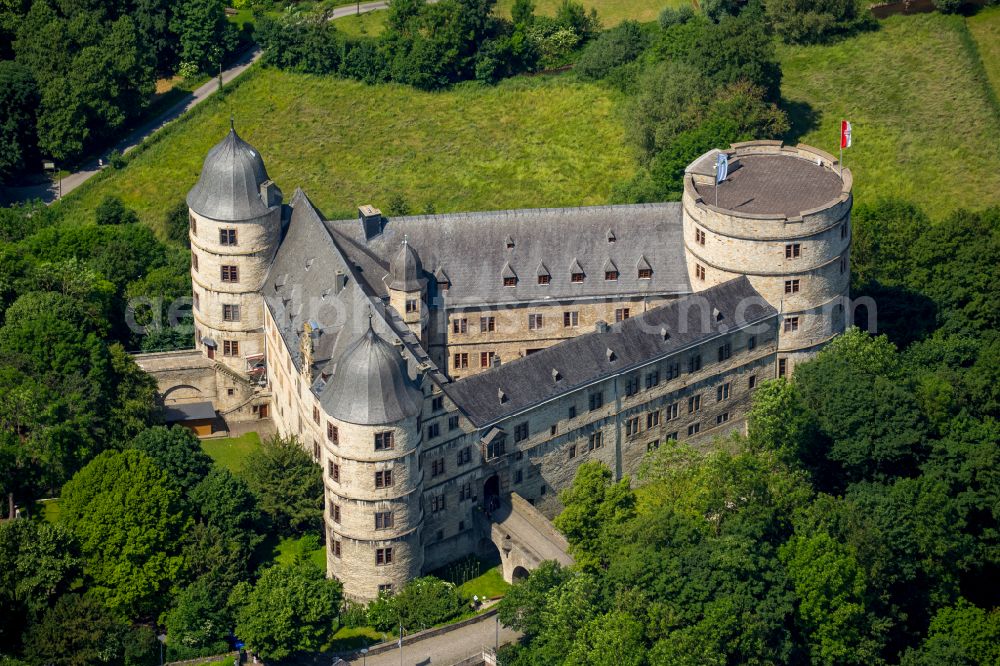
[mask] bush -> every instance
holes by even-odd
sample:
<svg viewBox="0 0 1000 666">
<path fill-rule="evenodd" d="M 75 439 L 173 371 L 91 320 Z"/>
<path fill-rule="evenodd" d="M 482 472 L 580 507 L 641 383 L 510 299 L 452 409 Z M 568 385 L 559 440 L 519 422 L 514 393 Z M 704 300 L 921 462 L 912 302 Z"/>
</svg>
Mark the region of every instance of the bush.
<svg viewBox="0 0 1000 666">
<path fill-rule="evenodd" d="M 864 23 L 869 17 L 866 5 L 862 4 L 862 0 L 766 0 L 765 4 L 767 16 L 776 32 L 785 42 L 805 44 L 824 42 L 837 35 L 846 33 L 856 29 Z M 951 2 L 951 0 L 936 0 L 935 5 L 939 2 Z"/>
<path fill-rule="evenodd" d="M 389 77 L 389 70 L 386 58 L 375 42 L 368 40 L 354 42 L 348 42 L 345 46 L 344 54 L 341 64 L 341 76 L 361 81 L 370 85 L 387 81 Z"/>
<path fill-rule="evenodd" d="M 189 228 L 189 210 L 185 200 L 180 200 L 165 212 L 164 221 L 165 234 L 168 240 L 180 243 L 187 247 L 190 245 Z"/>
<path fill-rule="evenodd" d="M 396 599 L 394 604 L 405 629 L 428 628 L 452 619 L 461 613 L 463 604 L 456 588 L 453 584 L 432 576 L 410 580 L 402 589 Z"/>
<path fill-rule="evenodd" d="M 637 22 L 626 21 L 616 27 L 603 33 L 586 47 L 576 65 L 576 71 L 584 79 L 593 80 L 605 78 L 611 70 L 635 60 L 643 51 L 647 42 L 646 36 Z"/>
<path fill-rule="evenodd" d="M 257 38 L 264 50 L 264 63 L 292 71 L 314 74 L 330 74 L 338 71 L 342 49 L 341 42 L 335 28 L 324 14 L 309 15 L 304 18 L 293 13 L 276 20 L 263 15 L 258 21 Z"/>
<path fill-rule="evenodd" d="M 685 4 L 678 8 L 668 7 L 661 12 L 658 19 L 659 24 L 661 28 L 666 29 L 672 26 L 685 23 L 695 16 L 693 8 L 689 5 Z"/>
<path fill-rule="evenodd" d="M 340 613 L 340 620 L 342 625 L 349 628 L 360 627 L 369 625 L 367 607 L 363 604 L 346 599 Z"/>
<path fill-rule="evenodd" d="M 117 150 L 112 150 L 109 155 L 108 160 L 110 166 L 115 169 L 121 169 L 125 167 L 127 163 L 127 160 L 121 152 Z"/>
</svg>

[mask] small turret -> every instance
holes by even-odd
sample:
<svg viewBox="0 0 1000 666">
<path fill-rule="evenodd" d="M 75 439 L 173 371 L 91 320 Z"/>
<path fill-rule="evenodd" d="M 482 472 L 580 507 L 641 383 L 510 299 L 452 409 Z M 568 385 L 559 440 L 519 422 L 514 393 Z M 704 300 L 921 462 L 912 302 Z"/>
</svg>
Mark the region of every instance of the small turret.
<svg viewBox="0 0 1000 666">
<path fill-rule="evenodd" d="M 426 319 L 424 308 L 426 279 L 423 274 L 423 266 L 416 251 L 405 237 L 400 247 L 390 261 L 389 273 L 387 277 L 391 306 L 399 313 L 403 320 L 418 339 L 425 344 L 424 333 Z"/>
</svg>

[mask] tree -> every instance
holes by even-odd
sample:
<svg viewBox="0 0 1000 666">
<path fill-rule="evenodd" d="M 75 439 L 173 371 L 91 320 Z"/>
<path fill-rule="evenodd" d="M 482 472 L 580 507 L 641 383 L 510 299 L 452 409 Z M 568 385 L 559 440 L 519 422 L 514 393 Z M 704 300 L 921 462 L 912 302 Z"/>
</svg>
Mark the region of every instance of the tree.
<svg viewBox="0 0 1000 666">
<path fill-rule="evenodd" d="M 181 62 L 194 64 L 201 72 L 210 72 L 221 66 L 222 56 L 235 48 L 235 35 L 234 30 L 226 19 L 223 0 L 183 0 L 176 6 L 171 28 L 179 37 Z"/>
<path fill-rule="evenodd" d="M 462 599 L 453 584 L 432 576 L 428 576 L 411 580 L 405 584 L 393 601 L 399 619 L 405 628 L 412 631 L 418 628 L 428 628 L 456 617 L 462 610 Z"/>
<path fill-rule="evenodd" d="M 263 446 L 248 457 L 244 475 L 251 490 L 258 499 L 260 509 L 272 521 L 277 532 L 286 535 L 294 535 L 319 529 L 322 523 L 323 489 L 322 472 L 301 446 L 296 438 L 283 438 L 275 436 L 264 441 Z"/>
<path fill-rule="evenodd" d="M 971 604 L 966 599 L 959 599 L 956 604 L 938 609 L 931 621 L 927 636 L 918 650 L 905 656 L 902 662 L 905 666 L 929 666 L 941 664 L 959 664 L 971 666 L 975 664 L 995 664 L 1000 662 L 1000 610 L 986 611 Z"/>
<path fill-rule="evenodd" d="M 336 630 L 338 613 L 342 600 L 342 586 L 337 580 L 325 578 L 324 573 L 308 562 L 302 561 L 290 567 L 276 566 L 264 570 L 256 584 L 240 583 L 233 592 L 230 602 L 236 613 L 236 634 L 255 652 L 266 660 L 279 660 L 301 651 L 317 651 L 324 645 Z"/>
<path fill-rule="evenodd" d="M 564 583 L 572 575 L 555 561 L 545 561 L 524 580 L 510 588 L 498 605 L 498 618 L 504 625 L 533 636 L 540 634 L 544 628 L 542 612 L 552 591 Z"/>
<path fill-rule="evenodd" d="M 511 10 L 511 16 L 514 25 L 518 27 L 528 26 L 533 22 L 534 18 L 535 5 L 532 0 L 514 0 Z"/>
<path fill-rule="evenodd" d="M 576 64 L 575 71 L 585 79 L 594 80 L 606 77 L 612 69 L 619 67 L 635 60 L 644 50 L 647 40 L 639 24 L 633 21 L 626 21 L 616 27 L 602 33 L 585 48 Z"/>
<path fill-rule="evenodd" d="M 227 532 L 217 527 L 198 522 L 185 532 L 180 543 L 183 566 L 178 582 L 190 584 L 201 579 L 217 589 L 229 592 L 239 581 L 246 580 L 250 572 L 250 558 L 252 554 L 245 542 L 233 542 Z"/>
<path fill-rule="evenodd" d="M 78 545 L 73 535 L 63 528 L 46 523 L 26 520 L 12 520 L 0 523 L 0 649 L 15 647 L 25 626 L 42 615 L 59 595 L 67 591 L 74 578 L 79 574 L 81 564 Z"/>
<path fill-rule="evenodd" d="M 26 170 L 28 164 L 37 160 L 36 120 L 35 113 L 38 103 L 38 93 L 37 86 L 30 70 L 24 66 L 9 60 L 0 60 L 0 184 L 5 182 L 12 176 Z"/>
<path fill-rule="evenodd" d="M 91 583 L 90 592 L 113 610 L 131 617 L 152 617 L 166 606 L 165 597 L 182 564 L 177 548 L 180 536 L 189 524 L 180 494 L 169 481 L 167 475 L 143 451 L 127 450 L 122 452 L 107 451 L 96 457 L 63 487 L 60 518 L 79 539 L 85 560 L 85 574 Z"/>
<path fill-rule="evenodd" d="M 60 596 L 54 606 L 43 616 L 41 620 L 30 628 L 25 637 L 25 655 L 30 663 L 57 666 L 91 666 L 97 664 L 123 664 L 122 638 L 128 628 L 106 607 L 98 599 L 72 594 Z"/>
<path fill-rule="evenodd" d="M 173 484 L 186 496 L 206 477 L 213 466 L 212 459 L 203 451 L 199 440 L 190 429 L 175 425 L 169 429 L 163 426 L 156 426 L 139 433 L 129 444 L 129 448 L 144 452 L 164 472 L 169 483 Z"/>
<path fill-rule="evenodd" d="M 171 241 L 181 244 L 185 247 L 190 247 L 189 224 L 189 211 L 186 201 L 179 200 L 167 210 L 164 216 L 164 226 L 166 230 L 166 238 Z"/>
<path fill-rule="evenodd" d="M 866 5 L 856 0 L 765 0 L 766 14 L 776 33 L 786 42 L 806 44 L 826 42 L 836 36 L 846 34 L 858 28 L 870 19 Z"/>
<path fill-rule="evenodd" d="M 98 225 L 112 225 L 132 223 L 138 222 L 138 215 L 132 210 L 125 207 L 123 203 L 119 198 L 112 195 L 108 195 L 101 201 L 95 209 L 95 220 Z"/>
<path fill-rule="evenodd" d="M 777 102 L 780 98 L 781 69 L 776 57 L 774 44 L 766 24 L 757 11 L 746 11 L 737 16 L 725 16 L 716 24 L 708 24 L 695 41 L 693 50 L 687 55 L 687 60 L 707 78 L 718 86 L 741 82 L 749 83 L 762 89 L 766 101 Z"/>
<path fill-rule="evenodd" d="M 205 655 L 219 654 L 228 651 L 228 643 L 226 639 L 232 626 L 232 618 L 227 606 L 227 596 L 229 588 L 220 589 L 203 580 L 198 580 L 181 591 L 176 598 L 173 609 L 168 613 L 166 623 L 170 659 L 182 659 Z"/>
<path fill-rule="evenodd" d="M 580 464 L 572 485 L 560 493 L 560 499 L 566 508 L 555 519 L 554 524 L 569 540 L 573 554 L 582 567 L 595 567 L 602 561 L 605 551 L 601 537 L 604 530 L 611 529 L 630 519 L 635 512 L 635 497 L 630 489 L 628 478 L 613 483 L 611 471 L 597 461 Z"/>
</svg>

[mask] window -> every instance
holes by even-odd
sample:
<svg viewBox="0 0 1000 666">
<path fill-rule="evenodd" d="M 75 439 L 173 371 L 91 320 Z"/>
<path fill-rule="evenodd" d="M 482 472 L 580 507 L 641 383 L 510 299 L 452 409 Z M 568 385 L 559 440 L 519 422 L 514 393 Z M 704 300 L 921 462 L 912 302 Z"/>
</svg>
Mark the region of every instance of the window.
<svg viewBox="0 0 1000 666">
<path fill-rule="evenodd" d="M 529 425 L 527 421 L 525 421 L 516 425 L 514 429 L 514 439 L 515 443 L 525 440 L 529 437 Z"/>
<path fill-rule="evenodd" d="M 660 380 L 660 374 L 658 370 L 654 370 L 654 371 L 647 373 L 645 379 L 645 388 L 648 390 L 658 385 Z"/>
<path fill-rule="evenodd" d="M 666 379 L 669 380 L 676 378 L 680 376 L 680 363 L 676 362 L 668 365 L 666 375 Z"/>
<path fill-rule="evenodd" d="M 585 277 L 584 273 L 571 273 L 571 283 L 583 283 Z"/>
<path fill-rule="evenodd" d="M 732 354 L 731 347 L 731 343 L 726 343 L 718 347 L 718 361 L 721 362 L 730 358 Z"/>
<path fill-rule="evenodd" d="M 456 465 L 461 466 L 467 464 L 471 461 L 471 447 L 465 447 L 457 451 L 456 458 Z"/>
<path fill-rule="evenodd" d="M 688 372 L 692 373 L 696 372 L 700 370 L 702 366 L 702 358 L 700 353 L 689 358 L 688 363 Z"/>
<path fill-rule="evenodd" d="M 226 356 L 234 356 L 234 357 L 239 355 L 239 342 L 237 341 L 223 340 L 223 355 Z"/>
<path fill-rule="evenodd" d="M 440 425 L 437 423 L 433 423 L 427 426 L 427 438 L 432 439 L 438 437 L 440 434 Z"/>
<path fill-rule="evenodd" d="M 670 433 L 665 437 L 664 441 L 677 441 L 678 439 L 678 432 L 675 431 Z"/>
<path fill-rule="evenodd" d="M 380 548 L 376 549 L 376 565 L 381 566 L 391 564 L 393 560 L 393 550 L 390 546 L 385 548 Z"/>
<path fill-rule="evenodd" d="M 598 431 L 590 434 L 588 442 L 588 450 L 593 450 L 598 449 L 603 447 L 603 433 L 600 431 Z"/>
<path fill-rule="evenodd" d="M 446 497 L 442 494 L 443 495 L 438 495 L 431 498 L 431 507 L 432 513 L 436 513 L 445 510 L 446 506 Z"/>
<path fill-rule="evenodd" d="M 564 327 L 576 327 L 578 324 L 578 311 L 572 311 L 570 312 L 563 312 L 563 323 Z"/>
<path fill-rule="evenodd" d="M 445 470 L 445 462 L 443 456 L 442 458 L 438 458 L 432 461 L 431 470 L 431 476 L 436 477 L 444 474 Z"/>
<path fill-rule="evenodd" d="M 491 332 L 495 331 L 495 317 L 491 316 L 486 316 L 484 317 L 480 317 L 480 332 Z"/>
<path fill-rule="evenodd" d="M 550 275 L 537 275 L 537 283 L 540 285 L 546 285 L 550 284 Z"/>
<path fill-rule="evenodd" d="M 542 327 L 542 314 L 528 314 L 528 326 L 529 330 L 540 330 Z"/>
<path fill-rule="evenodd" d="M 675 402 L 665 407 L 665 420 L 672 420 L 678 418 L 679 410 L 679 402 Z"/>
<path fill-rule="evenodd" d="M 620 322 L 630 318 L 630 308 L 620 308 L 615 310 L 615 321 Z"/>
<path fill-rule="evenodd" d="M 717 401 L 723 401 L 729 399 L 730 395 L 731 383 L 727 382 L 717 387 Z"/>
<path fill-rule="evenodd" d="M 688 399 L 688 407 L 689 413 L 694 413 L 700 410 L 701 406 L 701 398 L 700 394 L 698 395 L 690 396 Z"/>
<path fill-rule="evenodd" d="M 313 414 L 312 414 L 314 422 L 318 424 L 320 423 L 320 415 L 319 410 L 318 408 L 314 406 L 313 409 Z"/>
<path fill-rule="evenodd" d="M 627 437 L 636 435 L 639 431 L 639 417 L 631 417 L 625 420 L 625 433 Z"/>
<path fill-rule="evenodd" d="M 747 350 L 750 351 L 754 350 L 756 346 L 756 336 L 750 336 L 747 340 Z"/>
<path fill-rule="evenodd" d="M 847 237 L 847 228 L 846 223 L 841 223 L 840 228 L 840 238 L 843 239 Z"/>
<path fill-rule="evenodd" d="M 523 472 L 520 468 L 515 471 L 513 483 L 516 484 L 520 484 L 523 480 Z"/>
<path fill-rule="evenodd" d="M 577 448 L 575 444 L 569 447 L 568 452 L 568 459 L 572 459 L 576 457 L 577 453 Z"/>
<path fill-rule="evenodd" d="M 237 229 L 219 229 L 219 244 L 225 246 L 233 246 L 237 245 Z"/>
<path fill-rule="evenodd" d="M 459 425 L 459 415 L 451 415 L 448 420 L 448 430 L 451 431 L 458 429 Z"/>
<path fill-rule="evenodd" d="M 796 315 L 795 317 L 788 317 L 784 319 L 783 328 L 784 332 L 796 332 L 799 327 L 799 319 Z"/>
<path fill-rule="evenodd" d="M 390 450 L 394 448 L 394 437 L 393 432 L 388 431 L 374 433 L 374 444 L 375 450 Z"/>
<path fill-rule="evenodd" d="M 729 421 L 730 416 L 729 412 L 724 412 L 716 416 L 716 422 L 718 426 Z"/>
<path fill-rule="evenodd" d="M 458 334 L 463 334 L 467 333 L 467 329 L 468 321 L 466 318 L 462 318 L 453 320 L 452 325 L 453 333 Z"/>
<path fill-rule="evenodd" d="M 589 395 L 589 410 L 594 411 L 600 408 L 603 404 L 603 396 L 602 392 L 598 391 Z"/>
<path fill-rule="evenodd" d="M 223 310 L 223 320 L 229 322 L 236 322 L 240 321 L 240 305 L 223 304 L 222 308 Z"/>
<path fill-rule="evenodd" d="M 454 369 L 459 369 L 468 368 L 468 353 L 455 353 L 453 358 L 454 364 Z"/>
<path fill-rule="evenodd" d="M 384 488 L 391 487 L 393 484 L 392 471 L 390 470 L 375 471 L 375 488 Z"/>
<path fill-rule="evenodd" d="M 375 512 L 375 529 L 388 529 L 394 526 L 393 511 L 381 511 L 379 512 Z"/>
<path fill-rule="evenodd" d="M 221 280 L 224 282 L 236 283 L 239 281 L 238 276 L 238 267 L 233 265 L 221 265 Z"/>
<path fill-rule="evenodd" d="M 313 457 L 315 461 L 319 461 L 321 455 L 321 451 L 320 444 L 314 440 L 313 443 Z"/>
<path fill-rule="evenodd" d="M 192 262 L 192 266 L 193 270 L 197 272 L 199 270 L 198 255 L 194 252 L 193 251 L 191 256 Z"/>
<path fill-rule="evenodd" d="M 387 583 L 383 584 L 378 584 L 378 593 L 381 597 L 381 595 L 389 595 L 391 596 L 394 592 L 394 587 L 392 583 Z"/>
<path fill-rule="evenodd" d="M 418 299 L 407 299 L 405 303 L 405 313 L 415 313 L 419 311 Z"/>
<path fill-rule="evenodd" d="M 787 372 L 787 363 L 786 359 L 778 359 L 778 377 L 782 377 L 786 376 Z"/>
<path fill-rule="evenodd" d="M 800 257 L 801 251 L 801 247 L 799 243 L 794 243 L 790 244 L 785 244 L 785 255 L 786 259 L 796 258 Z"/>
<path fill-rule="evenodd" d="M 695 272 L 696 276 L 699 280 L 706 280 L 706 274 L 704 266 L 700 265 L 701 264 L 696 264 L 695 268 Z"/>
<path fill-rule="evenodd" d="M 687 433 L 689 437 L 700 432 L 700 423 L 693 423 L 688 426 Z"/>
<path fill-rule="evenodd" d="M 327 437 L 330 442 L 334 444 L 339 444 L 339 433 L 338 428 L 334 425 L 328 421 L 327 428 Z"/>
<path fill-rule="evenodd" d="M 787 294 L 794 293 L 798 293 L 800 289 L 800 279 L 793 279 L 791 280 L 786 280 L 784 283 L 784 292 Z"/>
<path fill-rule="evenodd" d="M 332 481 L 336 482 L 340 482 L 340 469 L 339 465 L 331 461 L 328 464 L 328 474 Z"/>
<path fill-rule="evenodd" d="M 704 231 L 700 228 L 696 228 L 695 232 L 695 239 L 697 243 L 701 245 L 705 245 L 706 236 Z"/>
<path fill-rule="evenodd" d="M 554 424 L 550 426 L 550 436 L 553 437 L 557 434 L 557 426 L 558 425 Z"/>
<path fill-rule="evenodd" d="M 480 352 L 480 367 L 485 368 L 490 367 L 491 363 L 491 356 L 492 356 L 491 352 Z"/>
<path fill-rule="evenodd" d="M 189 214 L 189 227 L 192 234 L 197 234 L 197 225 L 196 218 L 191 214 Z"/>
<path fill-rule="evenodd" d="M 489 461 L 505 454 L 505 437 L 498 437 L 487 444 L 486 456 Z"/>
<path fill-rule="evenodd" d="M 650 452 L 659 448 L 660 443 L 659 440 L 654 440 L 647 443 L 647 452 Z"/>
<path fill-rule="evenodd" d="M 332 507 L 332 513 L 334 522 L 341 523 L 341 508 L 339 504 L 334 504 Z"/>
<path fill-rule="evenodd" d="M 638 376 L 633 376 L 626 380 L 625 391 L 626 397 L 631 396 L 639 392 L 639 380 Z"/>
<path fill-rule="evenodd" d="M 756 386 L 756 382 L 757 380 L 756 375 L 750 375 L 748 379 L 748 388 L 753 390 Z"/>
<path fill-rule="evenodd" d="M 507 287 L 511 287 L 516 286 L 517 282 L 517 277 L 503 277 L 503 286 Z"/>
<path fill-rule="evenodd" d="M 568 412 L 568 418 L 571 419 L 575 418 L 577 415 L 577 409 L 575 405 L 569 407 Z"/>
<path fill-rule="evenodd" d="M 333 540 L 331 543 L 332 551 L 335 558 L 341 558 L 342 554 L 342 546 L 340 540 Z"/>
<path fill-rule="evenodd" d="M 614 270 L 605 271 L 605 281 L 617 281 L 619 275 L 618 271 Z"/>
<path fill-rule="evenodd" d="M 471 483 L 464 483 L 460 488 L 459 496 L 459 500 L 462 501 L 472 499 L 472 487 Z"/>
<path fill-rule="evenodd" d="M 653 428 L 658 426 L 660 422 L 660 413 L 657 409 L 657 411 L 651 412 L 647 414 L 646 423 L 647 429 Z"/>
<path fill-rule="evenodd" d="M 197 291 L 193 291 L 193 295 L 194 307 L 196 310 L 200 310 L 200 296 L 198 292 Z"/>
<path fill-rule="evenodd" d="M 652 275 L 652 269 L 646 268 L 639 268 L 638 271 L 638 279 L 651 279 Z"/>
<path fill-rule="evenodd" d="M 840 273 L 843 274 L 846 272 L 846 258 L 841 258 L 840 261 Z"/>
<path fill-rule="evenodd" d="M 432 410 L 436 412 L 437 411 L 441 411 L 443 408 L 443 403 L 444 397 L 439 395 L 432 398 Z"/>
</svg>

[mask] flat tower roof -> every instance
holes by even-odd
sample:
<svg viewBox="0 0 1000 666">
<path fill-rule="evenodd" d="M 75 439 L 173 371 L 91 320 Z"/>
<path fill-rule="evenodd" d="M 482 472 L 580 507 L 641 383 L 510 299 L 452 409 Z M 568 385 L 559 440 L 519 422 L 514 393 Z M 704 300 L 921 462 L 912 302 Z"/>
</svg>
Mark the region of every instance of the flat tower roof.
<svg viewBox="0 0 1000 666">
<path fill-rule="evenodd" d="M 790 154 L 750 154 L 738 156 L 739 168 L 731 168 L 727 180 L 718 186 L 718 208 L 748 214 L 797 216 L 803 212 L 822 207 L 835 201 L 842 193 L 843 181 L 836 171 L 810 160 Z M 696 183 L 695 188 L 706 204 L 715 205 L 716 198 L 715 186 L 710 183 Z"/>
</svg>

